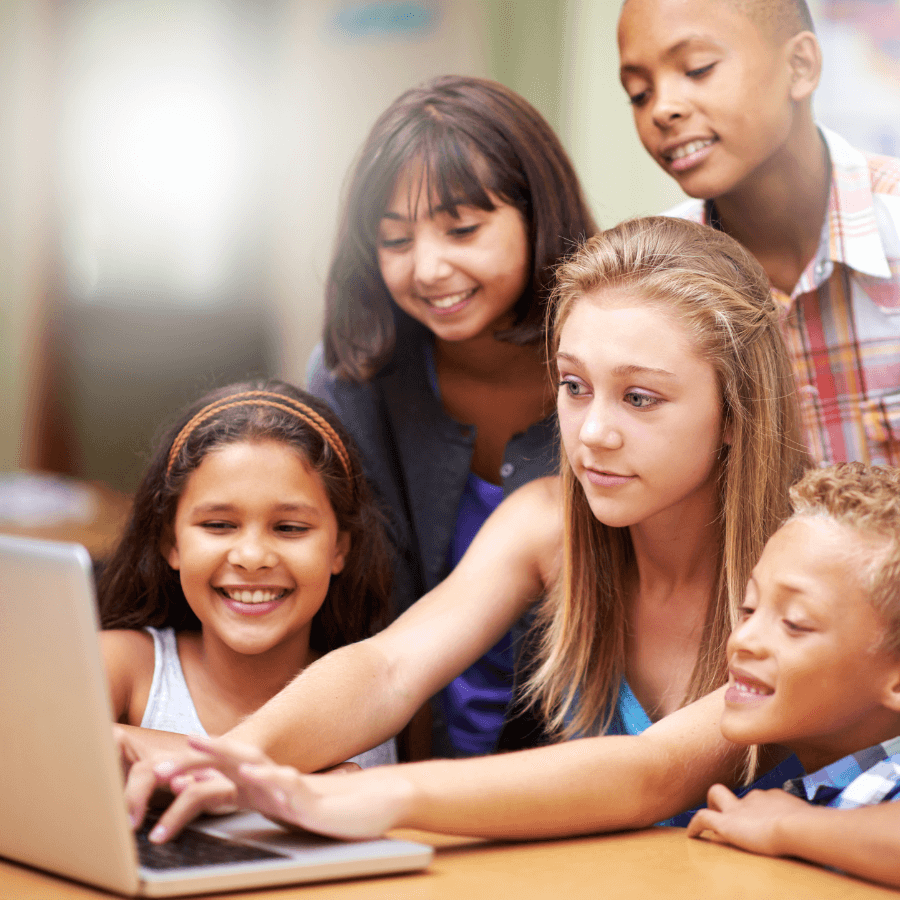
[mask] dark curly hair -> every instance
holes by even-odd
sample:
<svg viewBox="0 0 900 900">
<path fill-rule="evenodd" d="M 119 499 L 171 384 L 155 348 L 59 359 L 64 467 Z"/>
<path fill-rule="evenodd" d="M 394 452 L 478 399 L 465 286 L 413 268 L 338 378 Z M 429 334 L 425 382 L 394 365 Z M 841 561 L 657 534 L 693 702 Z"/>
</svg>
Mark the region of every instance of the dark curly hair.
<svg viewBox="0 0 900 900">
<path fill-rule="evenodd" d="M 391 584 L 389 553 L 382 520 L 363 474 L 357 450 L 337 417 L 324 402 L 284 382 L 269 379 L 235 384 L 211 392 L 186 409 L 162 437 L 140 482 L 121 541 L 98 578 L 98 601 L 103 628 L 173 627 L 177 630 L 200 630 L 200 624 L 184 597 L 178 572 L 169 567 L 162 550 L 171 531 L 179 499 L 191 474 L 211 450 L 229 444 L 262 439 L 280 441 L 299 453 L 320 477 L 336 517 L 339 529 L 349 535 L 349 548 L 342 571 L 332 577 L 326 599 L 312 621 L 310 647 L 323 653 L 366 637 L 385 624 Z M 227 397 L 259 391 L 286 398 L 284 404 L 252 405 L 248 403 L 227 404 Z M 199 411 L 220 400 L 222 407 L 196 425 L 168 461 L 175 440 Z M 328 425 L 340 444 L 323 436 L 327 429 L 314 427 L 290 409 L 299 402 Z"/>
</svg>

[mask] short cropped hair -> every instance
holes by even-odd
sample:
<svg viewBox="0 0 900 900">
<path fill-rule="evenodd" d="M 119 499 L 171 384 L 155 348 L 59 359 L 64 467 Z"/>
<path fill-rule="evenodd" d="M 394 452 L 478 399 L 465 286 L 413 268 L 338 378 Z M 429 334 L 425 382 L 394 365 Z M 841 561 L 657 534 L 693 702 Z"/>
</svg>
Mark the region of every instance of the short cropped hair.
<svg viewBox="0 0 900 900">
<path fill-rule="evenodd" d="M 735 9 L 755 23 L 762 33 L 779 41 L 784 41 L 803 31 L 815 32 L 814 22 L 806 0 L 725 0 Z M 623 0 L 623 8 L 629 0 Z"/>
<path fill-rule="evenodd" d="M 786 40 L 803 31 L 815 32 L 812 16 L 806 0 L 727 0 L 733 7 L 753 21 L 766 36 L 782 41 Z"/>
<path fill-rule="evenodd" d="M 827 517 L 838 523 L 852 528 L 882 548 L 866 555 L 860 568 L 864 587 L 874 608 L 884 618 L 885 634 L 881 648 L 893 653 L 900 653 L 900 469 L 886 466 L 868 466 L 858 462 L 848 462 L 811 470 L 789 490 L 793 513 L 790 520 L 802 517 Z"/>
</svg>

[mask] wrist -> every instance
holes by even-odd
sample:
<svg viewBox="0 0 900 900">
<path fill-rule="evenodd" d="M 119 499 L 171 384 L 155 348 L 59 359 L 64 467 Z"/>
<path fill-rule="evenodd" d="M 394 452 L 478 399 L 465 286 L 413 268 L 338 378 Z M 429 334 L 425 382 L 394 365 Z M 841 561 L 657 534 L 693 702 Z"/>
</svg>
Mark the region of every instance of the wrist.
<svg viewBox="0 0 900 900">
<path fill-rule="evenodd" d="M 805 858 L 805 853 L 803 841 L 815 827 L 818 815 L 824 808 L 810 804 L 804 803 L 797 810 L 788 815 L 782 815 L 773 819 L 772 829 L 773 855 L 788 857 Z"/>
<path fill-rule="evenodd" d="M 428 830 L 428 824 L 423 812 L 427 804 L 425 793 L 410 772 L 416 766 L 407 764 L 398 766 L 389 767 L 391 775 L 389 784 L 390 796 L 390 805 L 393 811 L 391 817 L 392 821 L 389 827 L 394 828 L 401 827 Z"/>
</svg>

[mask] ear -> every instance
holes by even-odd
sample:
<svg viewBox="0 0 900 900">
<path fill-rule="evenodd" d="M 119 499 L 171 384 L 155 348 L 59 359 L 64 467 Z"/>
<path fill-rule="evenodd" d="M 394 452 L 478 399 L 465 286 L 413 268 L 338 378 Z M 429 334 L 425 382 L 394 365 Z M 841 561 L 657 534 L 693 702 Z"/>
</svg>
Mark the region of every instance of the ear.
<svg viewBox="0 0 900 900">
<path fill-rule="evenodd" d="M 797 34 L 786 43 L 787 60 L 791 73 L 790 95 L 792 100 L 798 102 L 809 99 L 818 85 L 821 74 L 822 64 L 822 54 L 820 45 L 816 37 L 812 32 L 806 31 Z"/>
<path fill-rule="evenodd" d="M 894 713 L 900 714 L 900 658 L 898 658 L 895 665 L 889 670 L 882 695 L 882 705 Z"/>
<path fill-rule="evenodd" d="M 348 532 L 344 531 L 340 531 L 337 535 L 335 553 L 331 571 L 333 575 L 337 575 L 344 569 L 347 555 L 350 549 L 350 537 Z"/>
<path fill-rule="evenodd" d="M 160 551 L 162 556 L 168 563 L 172 569 L 178 571 L 180 568 L 180 559 L 176 543 L 170 533 L 167 532 L 163 537 L 160 546 Z"/>
</svg>

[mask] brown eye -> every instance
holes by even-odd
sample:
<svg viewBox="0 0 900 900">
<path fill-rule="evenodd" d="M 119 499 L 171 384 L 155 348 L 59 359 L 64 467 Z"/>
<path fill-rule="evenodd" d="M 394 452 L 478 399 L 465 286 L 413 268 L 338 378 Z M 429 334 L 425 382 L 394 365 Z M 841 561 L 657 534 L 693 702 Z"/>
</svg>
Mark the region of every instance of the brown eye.
<svg viewBox="0 0 900 900">
<path fill-rule="evenodd" d="M 704 66 L 687 71 L 686 75 L 691 78 L 700 78 L 712 71 L 716 63 L 711 63 Z"/>
<path fill-rule="evenodd" d="M 397 238 L 380 238 L 379 243 L 380 247 L 387 249 L 395 249 L 400 248 L 408 244 L 410 239 L 406 237 L 401 237 Z"/>
</svg>

